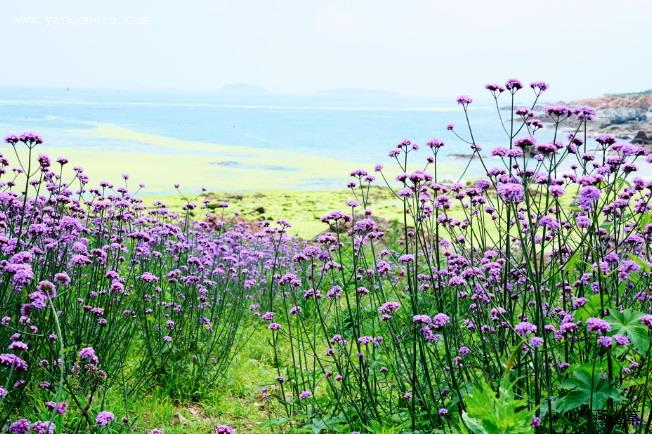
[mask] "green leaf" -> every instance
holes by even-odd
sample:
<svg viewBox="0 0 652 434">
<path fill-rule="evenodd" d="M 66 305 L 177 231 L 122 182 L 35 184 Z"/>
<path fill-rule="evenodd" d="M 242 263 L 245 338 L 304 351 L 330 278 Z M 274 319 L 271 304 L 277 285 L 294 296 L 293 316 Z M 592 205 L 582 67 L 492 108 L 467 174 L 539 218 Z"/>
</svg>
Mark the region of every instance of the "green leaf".
<svg viewBox="0 0 652 434">
<path fill-rule="evenodd" d="M 463 412 L 462 418 L 467 427 L 475 434 L 490 434 L 482 425 L 480 421 L 470 417 L 467 412 Z"/>
<path fill-rule="evenodd" d="M 501 380 L 498 397 L 484 379 L 466 396 L 465 401 L 468 410 L 462 414 L 463 420 L 468 428 L 475 434 L 509 434 L 530 433 L 534 432 L 530 424 L 536 410 L 525 408 L 526 402 L 522 400 L 515 400 L 513 394 L 513 384 L 509 383 L 507 374 Z"/>
<path fill-rule="evenodd" d="M 650 264 L 646 261 L 639 257 L 629 252 L 628 257 L 646 271 L 650 271 L 651 269 Z"/>
<path fill-rule="evenodd" d="M 612 336 L 617 334 L 629 337 L 632 344 L 640 354 L 646 354 L 650 344 L 650 338 L 646 326 L 640 322 L 640 318 L 645 315 L 640 312 L 634 312 L 629 309 L 627 309 L 622 312 L 615 310 L 605 319 L 611 326 L 611 330 L 609 334 Z"/>
<path fill-rule="evenodd" d="M 607 380 L 603 380 L 600 375 L 601 371 L 590 365 L 582 365 L 574 369 L 573 376 L 561 384 L 561 388 L 568 392 L 556 402 L 555 407 L 557 411 L 563 413 L 580 407 L 584 405 L 589 405 L 594 410 L 598 410 L 603 409 L 609 398 L 617 402 L 627 401 L 619 389 L 612 387 Z"/>
<path fill-rule="evenodd" d="M 599 316 L 600 312 L 601 303 L 600 298 L 600 294 L 593 294 L 587 298 L 587 303 L 577 310 L 574 316 L 576 320 L 580 320 L 584 321 L 589 318 Z"/>
</svg>

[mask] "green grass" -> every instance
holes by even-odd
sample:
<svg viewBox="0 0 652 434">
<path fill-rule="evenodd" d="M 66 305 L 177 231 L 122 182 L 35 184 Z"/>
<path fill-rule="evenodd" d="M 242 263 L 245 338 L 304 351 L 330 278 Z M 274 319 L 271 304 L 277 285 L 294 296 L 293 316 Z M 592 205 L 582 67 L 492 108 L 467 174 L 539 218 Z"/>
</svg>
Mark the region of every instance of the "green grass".
<svg viewBox="0 0 652 434">
<path fill-rule="evenodd" d="M 266 328 L 259 328 L 235 357 L 225 377 L 218 386 L 198 402 L 173 402 L 160 390 L 151 391 L 142 399 L 130 399 L 128 412 L 118 390 L 111 390 L 107 400 L 106 408 L 111 408 L 118 418 L 129 413 L 131 421 L 135 424 L 135 432 L 147 432 L 155 427 L 163 429 L 166 434 L 204 434 L 212 431 L 217 424 L 225 424 L 235 427 L 239 433 L 250 433 L 261 432 L 260 424 L 268 420 L 271 413 L 272 419 L 280 416 L 278 405 L 272 400 L 265 402 L 260 397 L 260 389 L 277 377 L 272 365 L 271 347 L 267 341 L 269 335 Z"/>
<path fill-rule="evenodd" d="M 279 219 L 287 220 L 292 224 L 289 233 L 306 239 L 310 239 L 327 230 L 328 226 L 320 221 L 321 217 L 331 210 L 350 210 L 346 204 L 347 200 L 354 199 L 353 193 L 346 190 L 332 190 L 330 191 L 271 191 L 267 192 L 234 194 L 230 193 L 213 193 L 208 196 L 216 200 L 227 200 L 230 204 L 230 211 L 237 211 L 245 218 L 255 220 L 265 220 L 274 222 Z M 388 189 L 374 188 L 370 194 L 370 206 L 376 216 L 389 221 L 398 219 L 401 215 L 402 209 L 400 204 Z"/>
</svg>

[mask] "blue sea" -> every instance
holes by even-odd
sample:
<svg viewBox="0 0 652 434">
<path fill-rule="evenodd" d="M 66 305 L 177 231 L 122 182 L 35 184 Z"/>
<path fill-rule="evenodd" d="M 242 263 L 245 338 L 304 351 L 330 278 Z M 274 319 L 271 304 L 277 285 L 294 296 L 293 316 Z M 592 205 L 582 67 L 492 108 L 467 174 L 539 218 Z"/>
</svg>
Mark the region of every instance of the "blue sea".
<svg viewBox="0 0 652 434">
<path fill-rule="evenodd" d="M 281 95 L 261 92 L 247 93 L 200 93 L 165 91 L 5 88 L 0 90 L 0 134 L 4 135 L 30 131 L 38 132 L 43 136 L 48 147 L 56 151 L 57 147 L 79 147 L 119 153 L 138 148 L 138 143 L 79 134 L 80 130 L 91 129 L 98 124 L 110 124 L 138 132 L 184 140 L 318 155 L 355 162 L 369 168 L 376 162 L 388 162 L 386 151 L 407 137 L 421 145 L 431 138 L 442 138 L 447 144 L 441 151 L 441 163 L 453 171 L 461 173 L 468 161 L 452 155 L 470 153 L 468 146 L 446 130 L 447 123 L 452 122 L 464 137 L 468 135 L 464 113 L 452 98 L 443 100 L 369 92 L 342 91 L 309 95 Z M 495 108 L 490 100 L 471 104 L 470 116 L 476 141 L 486 149 L 505 144 L 505 134 L 500 127 Z M 321 180 L 319 189 L 342 187 L 342 179 Z M 473 163 L 470 171 L 479 175 L 479 166 Z M 185 153 L 182 148 L 172 152 Z"/>
</svg>

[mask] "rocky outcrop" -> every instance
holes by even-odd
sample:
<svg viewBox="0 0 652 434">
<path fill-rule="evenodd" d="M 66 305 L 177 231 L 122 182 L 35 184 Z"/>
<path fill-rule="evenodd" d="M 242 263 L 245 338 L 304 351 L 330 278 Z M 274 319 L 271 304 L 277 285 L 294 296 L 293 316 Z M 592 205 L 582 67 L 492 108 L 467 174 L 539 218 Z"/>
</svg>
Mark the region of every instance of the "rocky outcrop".
<svg viewBox="0 0 652 434">
<path fill-rule="evenodd" d="M 635 144 L 652 146 L 652 90 L 643 92 L 615 95 L 610 95 L 569 102 L 570 106 L 587 105 L 597 109 L 596 118 L 588 124 L 591 132 L 599 131 L 613 134 L 620 139 L 630 141 Z"/>
</svg>

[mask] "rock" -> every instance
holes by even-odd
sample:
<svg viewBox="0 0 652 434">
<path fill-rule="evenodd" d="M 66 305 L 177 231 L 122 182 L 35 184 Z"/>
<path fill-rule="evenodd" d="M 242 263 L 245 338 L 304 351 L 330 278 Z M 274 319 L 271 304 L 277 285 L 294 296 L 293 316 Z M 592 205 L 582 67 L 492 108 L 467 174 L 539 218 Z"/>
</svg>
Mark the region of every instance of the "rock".
<svg viewBox="0 0 652 434">
<path fill-rule="evenodd" d="M 172 417 L 172 424 L 175 425 L 186 425 L 189 423 L 188 419 L 184 417 L 181 413 L 177 412 Z"/>
<path fill-rule="evenodd" d="M 638 131 L 635 136 L 631 141 L 632 144 L 643 145 L 652 145 L 652 133 L 648 134 L 644 131 Z"/>
<path fill-rule="evenodd" d="M 593 121 L 588 123 L 588 133 L 593 136 L 598 133 L 604 132 L 616 135 L 621 140 L 630 140 L 630 137 L 635 137 L 640 130 L 646 132 L 648 142 L 644 143 L 638 141 L 633 143 L 650 145 L 650 136 L 652 132 L 652 90 L 647 91 L 624 94 L 606 95 L 601 97 L 572 101 L 566 104 L 572 107 L 583 105 L 587 105 L 596 109 L 596 115 Z M 575 118 L 565 125 L 572 129 Z M 542 116 L 542 121 L 549 122 L 549 118 Z"/>
<path fill-rule="evenodd" d="M 351 222 L 347 222 L 345 223 L 340 221 L 338 222 L 333 222 L 329 223 L 329 228 L 330 232 L 339 233 L 344 233 L 351 229 L 352 228 L 352 224 Z"/>
<path fill-rule="evenodd" d="M 606 122 L 602 123 L 602 127 L 606 127 L 612 125 L 619 125 L 637 123 L 642 123 L 647 121 L 647 116 L 645 110 L 634 108 L 618 108 L 614 109 L 607 109 L 598 115 L 606 118 Z"/>
<path fill-rule="evenodd" d="M 265 212 L 265 208 L 262 206 L 260 206 L 256 208 L 255 207 L 254 212 L 255 212 L 259 214 L 264 214 Z"/>
</svg>

